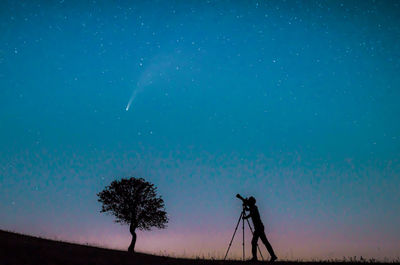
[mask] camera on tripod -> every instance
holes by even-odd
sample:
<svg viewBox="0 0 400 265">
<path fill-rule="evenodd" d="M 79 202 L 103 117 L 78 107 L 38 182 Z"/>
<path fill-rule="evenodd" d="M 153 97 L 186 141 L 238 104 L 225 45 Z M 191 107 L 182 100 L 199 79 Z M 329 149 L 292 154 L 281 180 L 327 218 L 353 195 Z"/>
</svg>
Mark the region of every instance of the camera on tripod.
<svg viewBox="0 0 400 265">
<path fill-rule="evenodd" d="M 241 200 L 242 200 L 244 208 L 248 203 L 248 202 L 247 198 L 243 198 L 240 194 L 237 194 L 236 197 L 240 199 Z"/>
</svg>

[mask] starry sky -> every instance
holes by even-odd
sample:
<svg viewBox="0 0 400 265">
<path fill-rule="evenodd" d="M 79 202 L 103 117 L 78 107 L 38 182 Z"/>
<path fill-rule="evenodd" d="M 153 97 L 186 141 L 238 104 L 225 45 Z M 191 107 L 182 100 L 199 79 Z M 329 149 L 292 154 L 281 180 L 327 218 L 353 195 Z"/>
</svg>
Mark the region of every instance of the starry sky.
<svg viewBox="0 0 400 265">
<path fill-rule="evenodd" d="M 101 214 L 96 194 L 114 179 L 131 176 L 142 177 L 156 185 L 165 202 L 170 221 L 167 229 L 139 233 L 136 250 L 151 253 L 191 257 L 223 257 L 240 213 L 242 204 L 234 195 L 255 196 L 268 237 L 279 258 L 291 259 L 325 259 L 358 256 L 381 259 L 400 257 L 400 104 L 400 1 L 96 1 L 33 1 L 0 1 L 0 228 L 34 235 L 125 250 L 130 242 L 128 227 L 113 223 L 113 217 Z M 230 258 L 241 257 L 241 242 L 238 236 L 234 241 Z M 246 231 L 246 251 L 250 258 L 250 232 Z"/>
</svg>

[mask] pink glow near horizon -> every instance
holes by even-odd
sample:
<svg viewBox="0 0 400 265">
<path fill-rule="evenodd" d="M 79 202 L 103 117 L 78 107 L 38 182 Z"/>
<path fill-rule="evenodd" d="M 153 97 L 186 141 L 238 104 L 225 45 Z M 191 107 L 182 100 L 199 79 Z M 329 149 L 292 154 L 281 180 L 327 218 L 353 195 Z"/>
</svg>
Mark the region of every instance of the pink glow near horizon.
<svg viewBox="0 0 400 265">
<path fill-rule="evenodd" d="M 358 257 L 380 259 L 396 259 L 398 255 L 399 240 L 395 239 L 387 241 L 375 236 L 362 237 L 349 239 L 346 234 L 334 234 L 330 232 L 323 234 L 317 234 L 306 228 L 295 231 L 284 231 L 284 227 L 275 227 L 277 231 L 267 232 L 267 236 L 279 257 L 286 260 L 313 260 L 339 259 L 357 256 Z M 233 226 L 232 231 L 228 229 L 218 232 L 213 229 L 202 228 L 198 230 L 189 231 L 163 230 L 165 231 L 138 232 L 138 240 L 135 248 L 139 252 L 176 257 L 222 259 L 224 256 L 233 232 Z M 130 235 L 126 227 L 122 226 L 117 229 L 94 230 L 79 234 L 62 232 L 58 234 L 45 233 L 33 234 L 52 239 L 121 250 L 126 250 L 130 242 Z M 227 259 L 242 259 L 242 247 L 241 243 L 242 231 L 239 227 Z M 251 248 L 251 240 L 250 231 L 246 228 L 246 237 L 245 244 L 246 258 L 250 258 Z M 264 246 L 260 245 L 264 258 L 269 259 L 268 254 Z M 25 233 L 23 228 L 20 232 Z"/>
</svg>

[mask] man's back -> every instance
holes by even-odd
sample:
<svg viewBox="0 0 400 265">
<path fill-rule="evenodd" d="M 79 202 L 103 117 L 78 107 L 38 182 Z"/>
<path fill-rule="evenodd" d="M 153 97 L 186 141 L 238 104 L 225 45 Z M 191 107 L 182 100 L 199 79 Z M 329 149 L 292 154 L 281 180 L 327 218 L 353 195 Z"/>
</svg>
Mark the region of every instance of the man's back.
<svg viewBox="0 0 400 265">
<path fill-rule="evenodd" d="M 249 207 L 250 212 L 250 216 L 251 216 L 254 227 L 256 230 L 263 229 L 264 229 L 263 223 L 262 223 L 259 212 L 257 206 L 254 205 Z"/>
</svg>

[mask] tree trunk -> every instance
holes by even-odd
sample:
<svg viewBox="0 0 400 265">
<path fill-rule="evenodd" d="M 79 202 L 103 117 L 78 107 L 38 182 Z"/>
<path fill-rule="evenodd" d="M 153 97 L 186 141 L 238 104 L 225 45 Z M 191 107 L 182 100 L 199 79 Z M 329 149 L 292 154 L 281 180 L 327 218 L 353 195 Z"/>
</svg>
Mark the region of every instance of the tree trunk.
<svg viewBox="0 0 400 265">
<path fill-rule="evenodd" d="M 130 228 L 130 232 L 132 236 L 132 240 L 130 245 L 128 249 L 128 251 L 134 253 L 134 250 L 136 241 L 136 237 L 137 237 L 135 232 L 136 228 L 136 225 L 135 227 L 131 222 Z"/>
</svg>

